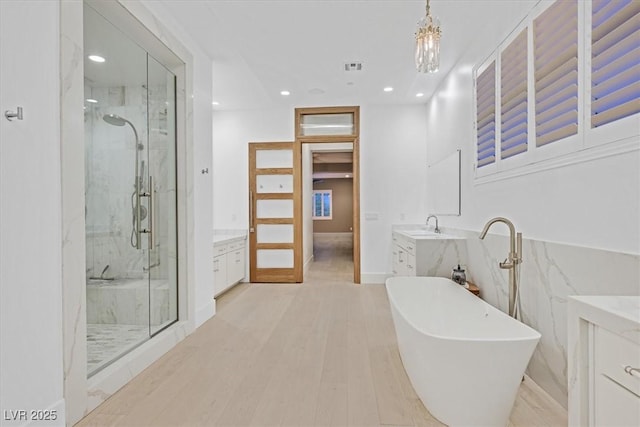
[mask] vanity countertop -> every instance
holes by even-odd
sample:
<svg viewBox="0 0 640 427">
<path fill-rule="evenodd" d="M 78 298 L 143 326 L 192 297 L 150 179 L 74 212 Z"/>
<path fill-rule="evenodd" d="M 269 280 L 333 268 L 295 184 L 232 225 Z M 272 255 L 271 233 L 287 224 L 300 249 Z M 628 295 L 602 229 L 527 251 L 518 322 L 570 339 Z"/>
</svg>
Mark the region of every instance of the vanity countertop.
<svg viewBox="0 0 640 427">
<path fill-rule="evenodd" d="M 245 240 L 247 237 L 247 230 L 225 230 L 219 229 L 214 231 L 213 241 L 214 245 L 230 243 L 231 242 L 241 240 Z"/>
<path fill-rule="evenodd" d="M 412 225 L 405 224 L 401 225 L 392 225 L 392 232 L 397 232 L 409 238 L 417 240 L 436 240 L 459 239 L 463 239 L 466 237 L 445 233 L 435 233 L 433 226 L 419 225 Z"/>
<path fill-rule="evenodd" d="M 612 331 L 626 337 L 635 342 L 640 343 L 640 296 L 569 296 L 569 306 L 572 312 L 578 316 L 598 325 L 603 326 Z"/>
</svg>

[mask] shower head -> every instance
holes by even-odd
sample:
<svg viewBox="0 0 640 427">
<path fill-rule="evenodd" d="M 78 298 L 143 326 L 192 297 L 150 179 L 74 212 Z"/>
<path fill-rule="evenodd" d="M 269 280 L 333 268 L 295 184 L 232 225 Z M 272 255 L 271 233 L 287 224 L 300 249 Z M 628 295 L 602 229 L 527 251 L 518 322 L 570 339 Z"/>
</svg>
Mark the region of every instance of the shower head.
<svg viewBox="0 0 640 427">
<path fill-rule="evenodd" d="M 128 121 L 125 119 L 117 115 L 113 114 L 106 114 L 103 116 L 103 120 L 108 123 L 115 126 L 124 126 Z"/>
<path fill-rule="evenodd" d="M 134 133 L 136 145 L 138 150 L 143 150 L 144 146 L 139 142 L 138 135 L 137 131 L 135 127 L 130 121 L 115 114 L 103 114 L 103 120 L 109 124 L 120 127 L 126 124 L 130 125 Z"/>
</svg>

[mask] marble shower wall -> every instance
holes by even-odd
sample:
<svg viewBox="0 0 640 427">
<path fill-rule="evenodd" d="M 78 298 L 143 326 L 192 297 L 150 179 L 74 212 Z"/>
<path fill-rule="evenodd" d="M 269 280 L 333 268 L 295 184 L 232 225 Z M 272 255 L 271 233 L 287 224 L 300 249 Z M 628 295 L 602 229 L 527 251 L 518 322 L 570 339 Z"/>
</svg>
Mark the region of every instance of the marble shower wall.
<svg viewBox="0 0 640 427">
<path fill-rule="evenodd" d="M 538 330 L 542 335 L 528 368 L 528 375 L 562 405 L 567 408 L 567 295 L 640 295 L 640 255 L 627 254 L 564 244 L 532 240 L 523 238 L 523 259 L 520 276 L 520 298 L 523 322 Z M 484 300 L 506 312 L 508 305 L 508 270 L 501 270 L 497 264 L 507 257 L 509 249 L 509 237 L 489 234 L 483 241 L 478 238 L 480 233 L 450 229 L 443 229 L 450 234 L 465 235 L 468 257 L 466 261 L 468 279 L 479 287 Z"/>
<path fill-rule="evenodd" d="M 140 165 L 144 160 L 144 170 L 138 171 L 142 176 L 154 175 L 157 200 L 161 206 L 169 195 L 175 197 L 175 173 L 170 180 L 166 171 L 171 170 L 167 145 L 167 87 L 161 86 L 148 88 L 144 86 L 92 87 L 85 83 L 85 98 L 94 98 L 98 103 L 86 103 L 85 114 L 85 160 L 86 234 L 87 277 L 100 277 L 104 269 L 109 266 L 104 274 L 104 278 L 142 278 L 149 254 L 148 249 L 138 250 L 130 244 L 133 221 L 132 197 L 135 183 L 135 151 L 134 134 L 129 125 L 121 127 L 108 124 L 102 118 L 104 114 L 116 114 L 132 122 L 144 147 L 139 153 Z M 168 231 L 166 227 L 159 227 L 155 246 L 162 249 L 152 252 L 148 263 L 158 266 L 153 271 L 154 278 L 167 277 L 166 264 L 158 262 L 167 256 Z M 148 188 L 148 178 L 144 178 L 143 188 Z M 146 237 L 142 236 L 142 247 L 146 248 Z"/>
</svg>

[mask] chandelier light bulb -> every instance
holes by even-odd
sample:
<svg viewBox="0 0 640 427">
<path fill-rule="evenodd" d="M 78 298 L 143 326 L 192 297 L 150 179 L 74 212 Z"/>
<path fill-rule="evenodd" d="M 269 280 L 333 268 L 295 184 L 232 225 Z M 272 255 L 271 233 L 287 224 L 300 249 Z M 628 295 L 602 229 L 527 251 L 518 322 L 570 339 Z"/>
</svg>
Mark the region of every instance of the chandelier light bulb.
<svg viewBox="0 0 640 427">
<path fill-rule="evenodd" d="M 441 31 L 439 22 L 437 18 L 433 18 L 430 13 L 430 0 L 426 1 L 426 15 L 418 23 L 418 28 L 416 32 L 416 39 L 415 60 L 417 71 L 424 73 L 433 73 L 437 72 L 439 68 L 440 44 Z"/>
</svg>

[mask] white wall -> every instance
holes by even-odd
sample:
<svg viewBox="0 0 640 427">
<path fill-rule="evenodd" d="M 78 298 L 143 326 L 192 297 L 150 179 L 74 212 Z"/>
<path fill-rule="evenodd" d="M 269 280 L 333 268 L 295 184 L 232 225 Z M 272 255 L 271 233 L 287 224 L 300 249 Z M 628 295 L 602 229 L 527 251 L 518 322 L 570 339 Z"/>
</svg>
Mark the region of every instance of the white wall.
<svg viewBox="0 0 640 427">
<path fill-rule="evenodd" d="M 363 280 L 381 282 L 390 268 L 390 254 L 391 224 L 402 222 L 421 222 L 425 221 L 424 204 L 426 188 L 425 108 L 421 105 L 405 106 L 361 106 L 361 211 L 363 216 L 361 223 L 362 270 Z M 214 228 L 230 229 L 247 228 L 248 214 L 248 142 L 292 141 L 294 137 L 294 111 L 288 109 L 223 111 L 214 113 Z M 377 214 L 377 219 L 367 220 L 367 213 Z"/>
<path fill-rule="evenodd" d="M 285 142 L 294 140 L 294 113 L 290 108 L 268 110 L 215 111 L 213 115 L 213 184 L 214 204 L 213 213 L 214 229 L 247 229 L 248 225 L 248 142 Z"/>
<path fill-rule="evenodd" d="M 57 421 L 38 425 L 60 425 L 64 417 L 61 253 L 62 249 L 61 218 L 60 126 L 59 41 L 59 3 L 50 1 L 10 2 L 1 1 L 0 6 L 0 49 L 2 56 L 0 75 L 1 110 L 15 110 L 18 105 L 24 107 L 24 120 L 10 122 L 0 117 L 0 172 L 0 343 L 0 411 L 3 417 L 2 425 L 24 425 L 25 421 L 7 422 L 5 410 L 57 410 Z"/>
<path fill-rule="evenodd" d="M 405 223 L 423 223 L 426 218 L 425 210 L 427 159 L 426 143 L 425 110 L 423 105 L 409 106 L 366 106 L 361 109 L 361 136 L 360 140 L 361 164 L 360 186 L 361 190 L 361 215 L 362 279 L 363 283 L 383 283 L 385 277 L 391 270 L 391 225 Z"/>
<path fill-rule="evenodd" d="M 197 44 L 164 8 L 160 2 L 145 1 L 144 5 L 162 21 L 162 25 L 169 29 L 174 37 L 188 49 L 193 57 L 193 93 L 186 96 L 193 96 L 193 150 L 194 156 L 192 176 L 193 181 L 194 213 L 194 244 L 195 266 L 193 279 L 195 284 L 195 326 L 198 326 L 215 314 L 213 275 L 213 202 L 212 198 L 213 190 L 212 131 L 212 74 L 212 61 Z M 209 171 L 203 173 L 203 169 Z"/>
</svg>

